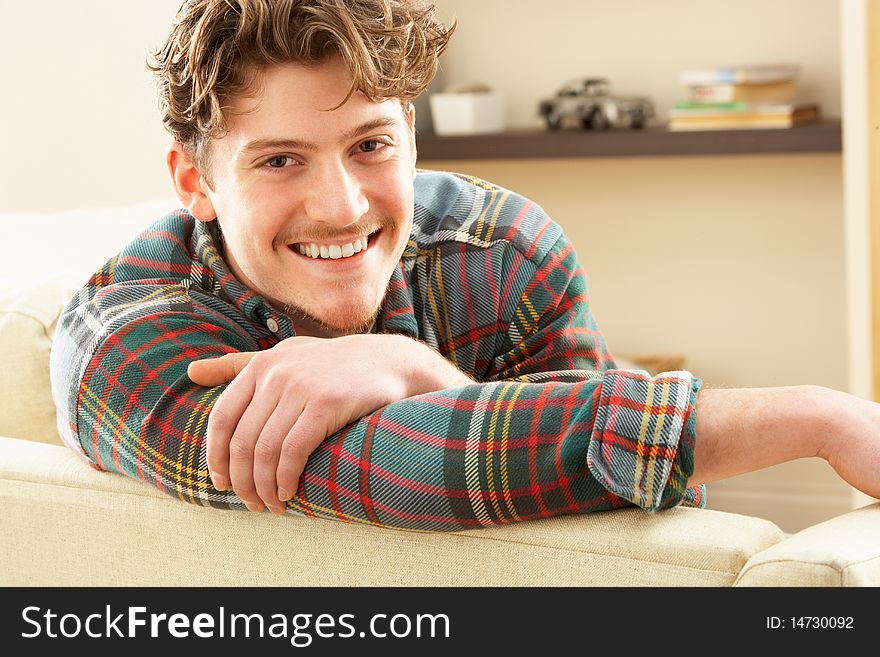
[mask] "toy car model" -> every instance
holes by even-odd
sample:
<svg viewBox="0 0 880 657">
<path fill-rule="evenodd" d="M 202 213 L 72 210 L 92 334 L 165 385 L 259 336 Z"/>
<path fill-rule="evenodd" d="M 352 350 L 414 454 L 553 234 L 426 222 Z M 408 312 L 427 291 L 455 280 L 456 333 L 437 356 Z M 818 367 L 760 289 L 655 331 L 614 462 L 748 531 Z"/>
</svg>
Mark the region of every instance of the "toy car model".
<svg viewBox="0 0 880 657">
<path fill-rule="evenodd" d="M 582 127 L 595 130 L 604 130 L 610 127 L 625 127 L 641 129 L 654 114 L 654 104 L 646 97 L 620 97 L 609 94 L 607 78 L 586 78 L 573 81 L 561 87 L 553 98 L 542 100 L 539 105 L 539 112 L 550 130 L 557 130 L 566 122 L 577 120 Z"/>
</svg>

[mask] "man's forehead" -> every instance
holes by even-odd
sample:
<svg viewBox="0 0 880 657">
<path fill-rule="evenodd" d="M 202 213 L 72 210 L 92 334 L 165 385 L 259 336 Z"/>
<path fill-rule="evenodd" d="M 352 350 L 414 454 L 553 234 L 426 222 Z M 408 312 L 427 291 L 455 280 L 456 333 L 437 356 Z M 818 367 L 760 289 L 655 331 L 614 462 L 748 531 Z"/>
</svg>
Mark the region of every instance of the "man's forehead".
<svg viewBox="0 0 880 657">
<path fill-rule="evenodd" d="M 277 139 L 314 143 L 349 140 L 370 129 L 386 128 L 390 129 L 408 127 L 409 123 L 404 103 L 397 99 L 374 101 L 368 98 L 361 91 L 356 91 L 340 105 L 348 92 L 347 88 L 338 89 L 335 94 L 325 88 L 315 89 L 315 85 L 291 85 L 281 88 L 276 84 L 261 93 L 232 100 L 229 104 L 226 138 L 236 143 L 237 149 L 250 142 Z"/>
<path fill-rule="evenodd" d="M 290 62 L 247 72 L 250 82 L 247 89 L 241 94 L 228 98 L 226 104 L 232 117 L 243 117 L 284 112 L 291 108 L 300 113 L 308 113 L 322 121 L 326 118 L 337 118 L 342 115 L 374 111 L 385 105 L 401 104 L 396 100 L 373 101 L 357 89 L 352 89 L 353 77 L 341 57 L 334 56 L 319 64 L 312 65 Z"/>
</svg>

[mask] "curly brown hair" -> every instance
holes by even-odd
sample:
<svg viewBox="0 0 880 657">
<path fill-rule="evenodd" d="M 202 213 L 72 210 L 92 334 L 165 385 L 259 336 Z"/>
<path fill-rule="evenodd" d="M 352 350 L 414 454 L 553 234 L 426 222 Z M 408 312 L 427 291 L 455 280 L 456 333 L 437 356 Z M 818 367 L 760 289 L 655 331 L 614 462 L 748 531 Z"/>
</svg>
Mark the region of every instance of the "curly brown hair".
<svg viewBox="0 0 880 657">
<path fill-rule="evenodd" d="M 427 88 L 437 71 L 439 55 L 445 50 L 456 24 L 446 27 L 436 19 L 434 7 L 409 0 L 184 0 L 165 43 L 151 55 L 146 64 L 156 77 L 162 122 L 174 138 L 185 146 L 205 176 L 208 171 L 208 140 L 224 135 L 230 97 L 256 94 L 261 72 L 274 65 L 292 62 L 316 66 L 332 55 L 341 55 L 352 75 L 353 85 L 339 107 L 357 90 L 374 100 L 395 98 L 407 103 Z"/>
</svg>

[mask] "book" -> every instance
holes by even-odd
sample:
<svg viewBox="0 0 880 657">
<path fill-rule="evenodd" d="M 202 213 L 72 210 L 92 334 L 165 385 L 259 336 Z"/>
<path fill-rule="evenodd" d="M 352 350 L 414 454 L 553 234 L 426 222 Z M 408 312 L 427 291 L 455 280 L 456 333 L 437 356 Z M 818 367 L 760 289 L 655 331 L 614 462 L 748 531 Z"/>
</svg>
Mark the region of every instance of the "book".
<svg viewBox="0 0 880 657">
<path fill-rule="evenodd" d="M 818 121 L 820 117 L 819 106 L 815 103 L 793 104 L 770 104 L 748 105 L 738 109 L 727 109 L 720 107 L 674 107 L 669 114 L 668 129 L 672 131 L 750 129 L 771 129 L 788 128 Z"/>
<path fill-rule="evenodd" d="M 689 90 L 691 100 L 699 102 L 745 102 L 790 103 L 794 99 L 796 87 L 794 79 L 776 82 L 762 83 L 716 84 L 691 86 Z"/>
<path fill-rule="evenodd" d="M 695 110 L 708 110 L 731 111 L 742 111 L 750 108 L 749 104 L 741 101 L 727 102 L 721 101 L 717 102 L 711 101 L 679 101 L 674 104 L 674 109 Z"/>
<path fill-rule="evenodd" d="M 795 65 L 757 65 L 751 66 L 717 67 L 688 69 L 681 72 L 679 76 L 679 83 L 688 87 L 711 85 L 768 84 L 795 80 L 799 73 L 799 67 Z"/>
</svg>

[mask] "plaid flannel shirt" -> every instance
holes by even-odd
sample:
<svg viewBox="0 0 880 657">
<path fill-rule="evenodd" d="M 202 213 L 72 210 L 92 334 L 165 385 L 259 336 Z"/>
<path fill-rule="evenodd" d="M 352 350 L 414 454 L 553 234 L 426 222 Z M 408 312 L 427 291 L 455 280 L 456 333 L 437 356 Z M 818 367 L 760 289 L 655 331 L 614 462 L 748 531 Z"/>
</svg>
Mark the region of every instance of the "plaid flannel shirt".
<svg viewBox="0 0 880 657">
<path fill-rule="evenodd" d="M 416 530 L 455 530 L 570 513 L 604 510 L 634 504 L 651 511 L 685 503 L 701 506 L 705 489 L 686 487 L 693 468 L 695 398 L 700 382 L 685 371 L 649 376 L 646 372 L 618 370 L 591 315 L 584 275 L 570 241 L 535 203 L 478 179 L 442 173 L 419 172 L 415 184 L 414 227 L 377 319 L 376 331 L 406 335 L 426 343 L 480 383 L 404 399 L 380 409 L 329 436 L 311 456 L 288 511 L 312 516 Z M 220 254 L 216 222 L 202 223 L 181 209 L 152 225 L 95 273 L 70 302 L 60 318 L 51 358 L 52 386 L 63 440 L 96 467 L 139 479 L 185 501 L 212 507 L 246 508 L 234 492 L 215 490 L 208 475 L 205 444 L 208 415 L 225 386 L 206 388 L 192 383 L 185 372 L 190 361 L 235 352 L 267 349 L 294 334 L 290 319 L 234 278 Z"/>
</svg>

